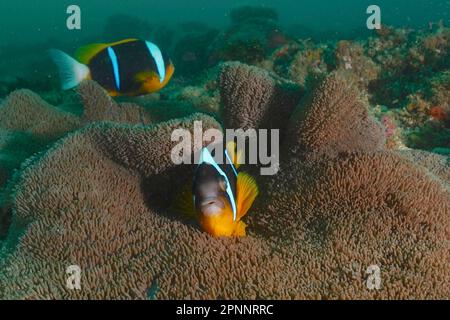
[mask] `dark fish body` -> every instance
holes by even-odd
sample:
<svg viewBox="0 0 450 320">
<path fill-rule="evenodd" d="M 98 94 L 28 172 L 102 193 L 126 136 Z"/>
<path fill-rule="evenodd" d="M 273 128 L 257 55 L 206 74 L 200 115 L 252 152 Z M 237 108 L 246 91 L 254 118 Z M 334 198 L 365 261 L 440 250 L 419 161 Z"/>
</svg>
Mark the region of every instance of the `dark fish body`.
<svg viewBox="0 0 450 320">
<path fill-rule="evenodd" d="M 164 53 L 154 44 L 148 41 L 136 39 L 128 39 L 117 42 L 108 44 L 92 44 L 78 49 L 75 55 L 76 60 L 58 50 L 51 50 L 52 56 L 60 70 L 61 80 L 63 89 L 69 89 L 77 85 L 84 79 L 90 79 L 94 80 L 107 90 L 111 96 L 136 96 L 158 91 L 164 87 L 169 81 L 174 71 L 174 67 L 168 56 Z"/>
<path fill-rule="evenodd" d="M 201 211 L 201 207 L 204 202 L 205 198 L 211 198 L 215 197 L 223 199 L 229 203 L 235 214 L 236 214 L 236 186 L 238 173 L 226 149 L 224 149 L 223 160 L 219 163 L 212 157 L 207 148 L 203 148 L 200 162 L 195 172 L 193 182 L 193 193 L 195 196 L 195 206 L 198 211 Z M 202 186 L 208 185 L 208 191 L 202 190 Z"/>
<path fill-rule="evenodd" d="M 199 162 L 194 174 L 192 192 L 189 200 L 189 193 L 181 197 L 180 206 L 182 212 L 189 216 L 195 217 L 198 221 L 203 230 L 216 237 L 227 236 L 245 236 L 245 232 L 246 225 L 241 219 L 248 211 L 252 204 L 258 194 L 258 188 L 254 179 L 246 173 L 237 171 L 239 154 L 236 152 L 234 144 L 228 144 L 224 150 L 223 161 L 217 161 L 206 147 L 201 150 Z M 188 204 L 190 200 L 192 207 Z"/>
</svg>

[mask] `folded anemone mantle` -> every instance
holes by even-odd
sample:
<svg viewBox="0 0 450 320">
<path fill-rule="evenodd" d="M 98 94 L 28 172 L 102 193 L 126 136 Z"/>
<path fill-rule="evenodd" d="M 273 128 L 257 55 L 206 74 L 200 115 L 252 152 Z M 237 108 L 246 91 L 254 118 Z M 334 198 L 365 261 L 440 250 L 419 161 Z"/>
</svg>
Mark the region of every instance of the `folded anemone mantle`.
<svg viewBox="0 0 450 320">
<path fill-rule="evenodd" d="M 342 74 L 331 74 L 297 105 L 283 108 L 283 130 L 289 133 L 282 139 L 281 170 L 273 177 L 258 177 L 261 193 L 247 218 L 249 236 L 242 238 L 213 238 L 166 207 L 153 205 L 158 201 L 147 194 L 145 186 L 152 186 L 164 195 L 173 193 L 176 185 L 189 176 L 183 168 L 174 166 L 170 160 L 170 131 L 179 126 L 192 131 L 194 120 L 202 120 L 204 129 L 221 126 L 213 119 L 200 114 L 149 126 L 97 123 L 75 132 L 60 140 L 46 153 L 21 172 L 13 199 L 13 227 L 23 230 L 17 244 L 3 261 L 0 270 L 0 297 L 33 299 L 58 298 L 148 298 L 150 290 L 157 299 L 172 298 L 218 299 L 297 298 L 329 299 L 348 298 L 448 298 L 450 272 L 448 267 L 449 219 L 448 167 L 442 160 L 423 156 L 417 157 L 384 150 L 384 139 L 379 124 L 368 115 L 366 103 L 354 86 Z M 253 105 L 248 98 L 239 106 L 253 110 L 262 107 L 256 122 L 248 122 L 244 112 L 225 113 L 227 123 L 263 127 L 268 112 L 284 101 L 275 95 L 268 104 Z M 248 79 L 261 78 L 262 70 L 233 63 L 222 76 L 222 98 L 232 84 L 227 76 L 245 72 Z M 82 268 L 81 290 L 66 289 L 66 267 L 75 264 Z M 367 268 L 374 265 L 381 269 L 381 287 L 377 290 L 367 288 Z M 241 98 L 254 91 L 254 84 L 238 79 Z M 162 182 L 174 169 L 179 180 Z M 230 102 L 224 101 L 224 109 Z"/>
</svg>

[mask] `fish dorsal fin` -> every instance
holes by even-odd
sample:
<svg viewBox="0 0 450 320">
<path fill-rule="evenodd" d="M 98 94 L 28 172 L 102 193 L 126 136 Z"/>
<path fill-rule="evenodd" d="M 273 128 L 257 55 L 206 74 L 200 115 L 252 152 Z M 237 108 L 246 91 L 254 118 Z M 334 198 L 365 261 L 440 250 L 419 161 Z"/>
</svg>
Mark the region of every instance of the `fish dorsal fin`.
<svg viewBox="0 0 450 320">
<path fill-rule="evenodd" d="M 130 38 L 126 39 L 115 42 L 107 44 L 109 46 L 114 46 L 119 45 L 125 43 L 136 41 L 139 41 L 139 39 L 133 38 Z"/>
<path fill-rule="evenodd" d="M 91 44 L 78 48 L 76 52 L 75 53 L 75 58 L 80 62 L 84 64 L 88 64 L 91 60 L 94 57 L 100 52 L 108 47 L 108 44 L 104 43 L 97 43 L 95 44 Z"/>
<path fill-rule="evenodd" d="M 236 190 L 237 196 L 237 204 L 238 220 L 244 216 L 248 211 L 259 193 L 258 187 L 253 177 L 246 173 L 240 172 L 237 178 Z"/>
<path fill-rule="evenodd" d="M 84 64 L 88 64 L 92 59 L 94 57 L 100 52 L 108 47 L 115 46 L 124 43 L 135 41 L 139 40 L 137 39 L 126 39 L 112 43 L 99 43 L 89 44 L 81 47 L 76 50 L 75 54 L 75 58 L 80 62 Z"/>
<path fill-rule="evenodd" d="M 240 166 L 242 162 L 243 153 L 242 150 L 237 151 L 237 146 L 235 142 L 233 141 L 229 141 L 226 145 L 226 149 L 231 158 L 232 161 L 235 168 L 238 169 Z"/>
</svg>

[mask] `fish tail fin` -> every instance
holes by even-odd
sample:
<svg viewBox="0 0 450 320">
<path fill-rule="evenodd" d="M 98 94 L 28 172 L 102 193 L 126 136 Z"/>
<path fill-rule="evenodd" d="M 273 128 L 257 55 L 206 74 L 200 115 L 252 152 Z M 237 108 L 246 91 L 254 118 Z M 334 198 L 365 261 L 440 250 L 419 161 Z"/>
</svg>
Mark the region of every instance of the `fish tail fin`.
<svg viewBox="0 0 450 320">
<path fill-rule="evenodd" d="M 76 86 L 82 81 L 88 78 L 90 74 L 89 67 L 79 62 L 62 51 L 54 49 L 48 51 L 52 59 L 58 68 L 61 84 L 63 90 L 67 90 L 72 88 Z"/>
<path fill-rule="evenodd" d="M 259 190 L 256 182 L 253 177 L 246 173 L 242 172 L 238 174 L 236 187 L 237 193 L 237 218 L 238 220 L 246 214 L 250 208 L 259 193 Z"/>
</svg>

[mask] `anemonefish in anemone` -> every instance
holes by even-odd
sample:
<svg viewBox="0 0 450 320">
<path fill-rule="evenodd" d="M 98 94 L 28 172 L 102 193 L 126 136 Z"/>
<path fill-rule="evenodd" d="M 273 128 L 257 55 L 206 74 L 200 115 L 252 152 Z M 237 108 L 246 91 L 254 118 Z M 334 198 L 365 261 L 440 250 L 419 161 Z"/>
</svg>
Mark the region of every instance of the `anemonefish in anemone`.
<svg viewBox="0 0 450 320">
<path fill-rule="evenodd" d="M 60 50 L 52 49 L 48 51 L 58 67 L 63 90 L 71 89 L 86 79 L 92 79 L 99 83 L 112 96 L 137 96 L 155 92 L 161 89 L 168 83 L 174 72 L 174 67 L 168 56 L 160 50 L 158 46 L 152 42 L 136 39 L 128 39 L 113 43 L 92 44 L 79 48 L 75 54 L 75 59 Z"/>
<path fill-rule="evenodd" d="M 236 171 L 239 167 L 238 160 L 240 155 L 235 149 L 235 145 L 232 141 L 224 149 L 223 163 L 219 164 L 214 158 L 208 148 L 203 148 L 200 153 L 199 162 L 194 174 L 193 184 L 191 190 L 186 190 L 180 198 L 176 207 L 184 214 L 197 220 L 202 229 L 213 236 L 217 237 L 246 236 L 246 225 L 241 219 L 248 211 L 259 193 L 257 185 L 254 179 L 246 173 Z"/>
</svg>

